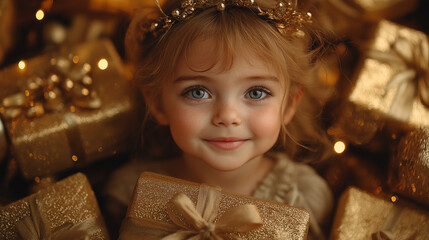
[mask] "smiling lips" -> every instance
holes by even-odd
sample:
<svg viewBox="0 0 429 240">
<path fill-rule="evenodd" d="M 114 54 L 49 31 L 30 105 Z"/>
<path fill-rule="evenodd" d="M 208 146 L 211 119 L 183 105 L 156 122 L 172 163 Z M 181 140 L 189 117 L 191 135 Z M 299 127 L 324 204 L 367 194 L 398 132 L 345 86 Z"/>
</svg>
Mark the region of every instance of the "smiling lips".
<svg viewBox="0 0 429 240">
<path fill-rule="evenodd" d="M 238 148 L 242 145 L 247 141 L 247 139 L 229 138 L 214 138 L 204 140 L 213 146 L 222 150 L 234 150 Z"/>
</svg>

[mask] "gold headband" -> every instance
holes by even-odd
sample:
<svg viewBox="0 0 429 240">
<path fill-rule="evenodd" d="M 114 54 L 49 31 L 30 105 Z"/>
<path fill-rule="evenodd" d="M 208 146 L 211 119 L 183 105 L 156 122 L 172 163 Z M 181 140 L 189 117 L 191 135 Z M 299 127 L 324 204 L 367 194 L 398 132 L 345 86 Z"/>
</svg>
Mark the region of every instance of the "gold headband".
<svg viewBox="0 0 429 240">
<path fill-rule="evenodd" d="M 278 0 L 276 5 L 272 8 L 267 9 L 263 9 L 255 3 L 255 0 L 182 0 L 180 8 L 175 9 L 169 14 L 165 14 L 159 6 L 159 9 L 164 15 L 148 23 L 144 28 L 145 32 L 156 37 L 160 35 L 172 27 L 174 24 L 185 21 L 199 13 L 207 9 L 216 7 L 218 11 L 222 12 L 229 7 L 241 7 L 246 8 L 256 13 L 259 17 L 268 22 L 273 23 L 280 32 L 292 36 L 302 36 L 303 34 L 302 28 L 304 23 L 311 23 L 311 12 L 302 13 L 296 10 L 294 4 L 287 0 Z"/>
</svg>

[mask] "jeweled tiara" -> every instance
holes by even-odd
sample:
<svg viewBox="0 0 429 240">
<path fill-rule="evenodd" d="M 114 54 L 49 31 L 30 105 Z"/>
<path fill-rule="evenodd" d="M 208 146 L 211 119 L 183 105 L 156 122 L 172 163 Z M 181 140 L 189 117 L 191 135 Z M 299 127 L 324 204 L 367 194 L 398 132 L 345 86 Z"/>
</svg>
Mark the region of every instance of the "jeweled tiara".
<svg viewBox="0 0 429 240">
<path fill-rule="evenodd" d="M 169 14 L 164 13 L 158 3 L 158 6 L 163 15 L 147 23 L 143 30 L 147 33 L 152 34 L 156 37 L 160 35 L 172 27 L 174 24 L 188 20 L 203 10 L 216 7 L 218 11 L 223 11 L 229 7 L 240 7 L 247 8 L 254 12 L 261 18 L 268 22 L 272 23 L 282 33 L 291 36 L 302 36 L 303 34 L 302 28 L 304 23 L 311 23 L 311 13 L 309 12 L 303 13 L 296 10 L 295 4 L 287 0 L 278 0 L 276 4 L 273 8 L 264 9 L 257 5 L 254 0 L 183 0 L 181 4 L 180 8 L 176 8 Z"/>
</svg>

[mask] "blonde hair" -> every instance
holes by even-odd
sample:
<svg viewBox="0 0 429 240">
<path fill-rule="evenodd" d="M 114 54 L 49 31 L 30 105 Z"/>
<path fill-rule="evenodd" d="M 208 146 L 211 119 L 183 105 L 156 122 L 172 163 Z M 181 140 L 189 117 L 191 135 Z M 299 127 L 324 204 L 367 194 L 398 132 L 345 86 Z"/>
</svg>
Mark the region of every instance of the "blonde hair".
<svg viewBox="0 0 429 240">
<path fill-rule="evenodd" d="M 216 59 L 221 59 L 227 69 L 232 63 L 234 54 L 251 52 L 253 56 L 259 57 L 274 67 L 284 80 L 285 91 L 281 119 L 290 99 L 288 97 L 294 96 L 297 91 L 304 88 L 305 94 L 294 116 L 287 126 L 283 124 L 278 143 L 274 148 L 278 150 L 283 150 L 292 156 L 296 153 L 300 146 L 319 154 L 319 158 L 326 155 L 330 147 L 329 141 L 317 122 L 325 97 L 321 87 L 313 72 L 315 60 L 314 39 L 317 39 L 316 43 L 320 43 L 320 38 L 314 38 L 317 34 L 308 26 L 304 26 L 304 37 L 294 37 L 282 35 L 273 25 L 262 19 L 247 8 L 229 7 L 223 11 L 219 11 L 215 8 L 207 9 L 186 21 L 176 24 L 164 34 L 157 38 L 148 36 L 141 30 L 149 11 L 137 16 L 131 24 L 126 37 L 126 48 L 128 56 L 136 67 L 135 82 L 143 91 L 150 91 L 155 97 L 160 96 L 162 83 L 170 77 L 181 55 L 186 54 L 192 43 L 197 39 L 211 38 L 215 40 Z M 167 13 L 176 7 L 179 1 L 170 1 L 168 6 L 162 8 Z M 257 4 L 268 6 L 271 1 L 267 0 L 263 1 L 259 0 Z"/>
</svg>

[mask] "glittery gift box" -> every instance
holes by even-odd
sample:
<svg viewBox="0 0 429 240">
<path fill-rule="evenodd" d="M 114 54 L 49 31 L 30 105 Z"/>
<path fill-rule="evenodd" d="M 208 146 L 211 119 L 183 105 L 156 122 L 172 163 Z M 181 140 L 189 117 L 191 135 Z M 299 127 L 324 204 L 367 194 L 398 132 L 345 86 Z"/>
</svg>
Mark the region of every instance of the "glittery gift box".
<svg viewBox="0 0 429 240">
<path fill-rule="evenodd" d="M 135 93 L 128 83 L 127 75 L 120 57 L 110 40 L 103 39 L 68 48 L 54 53 L 49 53 L 27 60 L 25 68 L 21 70 L 15 65 L 7 67 L 0 72 L 0 99 L 3 99 L 0 106 L 0 114 L 8 134 L 12 155 L 17 161 L 24 176 L 28 179 L 52 174 L 75 167 L 81 167 L 91 162 L 131 150 L 130 141 L 138 125 L 137 109 L 134 103 Z M 16 95 L 21 96 L 26 96 L 23 101 L 28 101 L 19 107 Z M 41 96 L 37 101 L 30 99 L 34 91 L 34 96 Z M 21 115 L 12 116 L 17 110 Z M 58 83 L 55 88 L 51 87 L 52 83 Z M 36 86 L 41 89 L 33 90 Z"/>
<path fill-rule="evenodd" d="M 179 194 L 185 194 L 193 203 L 198 205 L 204 203 L 199 203 L 203 185 L 157 174 L 153 173 L 145 172 L 139 178 L 135 188 L 132 201 L 128 208 L 127 214 L 121 228 L 120 239 L 159 239 L 175 232 L 184 230 L 174 225 L 177 221 L 176 211 L 171 211 L 169 207 L 172 199 Z M 218 189 L 214 191 L 219 194 L 217 199 L 218 203 L 217 207 L 212 207 L 218 212 L 213 221 L 216 224 L 220 223 L 222 218 L 226 216 L 231 209 L 248 204 L 256 206 L 263 223 L 261 227 L 246 232 L 238 233 L 234 231 L 226 233 L 225 239 L 232 239 L 231 236 L 238 236 L 242 239 L 306 239 L 309 223 L 309 216 L 308 212 L 302 209 L 278 203 L 237 194 Z M 156 233 L 159 227 L 174 229 L 170 231 L 164 230 L 160 233 Z M 236 216 L 232 218 L 237 221 L 244 219 L 242 216 Z M 235 226 L 234 221 L 227 225 Z M 195 230 L 198 232 L 202 230 Z"/>
<path fill-rule="evenodd" d="M 389 167 L 389 181 L 388 181 L 392 191 L 404 196 L 411 198 L 422 204 L 429 206 L 429 127 L 421 127 L 413 130 L 403 137 L 401 139 L 396 149 L 396 153 L 392 155 Z"/>
<path fill-rule="evenodd" d="M 86 236 L 93 240 L 110 239 L 100 212 L 97 201 L 89 183 L 85 175 L 81 173 L 77 173 L 62 180 L 38 192 L 20 200 L 0 208 L 0 239 L 8 240 L 23 239 L 85 239 L 83 238 L 71 238 Z M 21 228 L 22 224 L 40 234 L 38 237 L 30 238 L 22 236 L 21 234 L 30 234 Z"/>
<path fill-rule="evenodd" d="M 429 235 L 429 228 L 427 228 L 429 221 L 429 212 L 408 202 L 404 202 L 400 199 L 395 202 L 376 196 L 367 193 L 355 187 L 349 187 L 342 195 L 339 200 L 329 240 L 346 239 L 364 240 L 371 239 L 411 239 L 420 240 L 427 239 Z"/>
<path fill-rule="evenodd" d="M 336 118 L 331 132 L 338 137 L 352 142 L 356 144 L 363 144 L 368 143 L 382 126 L 401 123 L 412 126 L 429 126 L 428 91 L 429 61 L 427 52 L 428 40 L 427 36 L 421 32 L 384 20 L 377 25 L 373 38 L 368 44 L 369 50 L 365 53 L 357 72 L 354 77 L 354 84 L 350 92 L 340 108 L 338 120 Z M 389 127 L 393 130 L 398 127 Z"/>
</svg>

